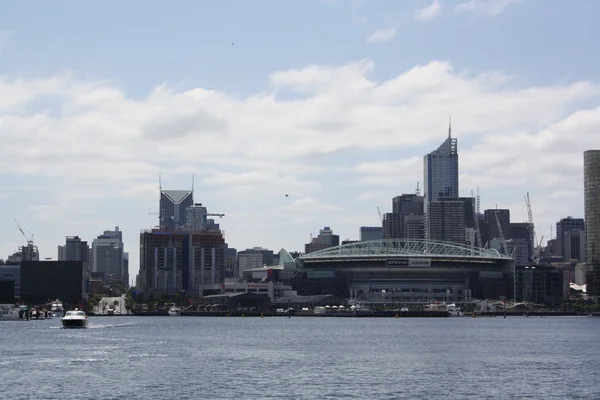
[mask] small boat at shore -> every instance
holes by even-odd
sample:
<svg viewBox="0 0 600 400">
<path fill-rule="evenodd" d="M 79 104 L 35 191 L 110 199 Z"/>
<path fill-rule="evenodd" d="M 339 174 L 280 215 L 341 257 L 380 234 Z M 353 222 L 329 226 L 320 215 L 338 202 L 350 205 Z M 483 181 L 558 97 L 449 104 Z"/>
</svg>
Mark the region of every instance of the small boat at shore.
<svg viewBox="0 0 600 400">
<path fill-rule="evenodd" d="M 64 317 L 61 318 L 61 322 L 64 328 L 87 328 L 88 318 L 85 312 L 77 309 L 71 311 L 67 311 Z"/>
<path fill-rule="evenodd" d="M 180 316 L 181 314 L 181 309 L 177 307 L 173 306 L 175 307 L 171 307 L 168 311 L 168 315 L 171 316 Z"/>
<path fill-rule="evenodd" d="M 17 309 L 14 305 L 10 304 L 0 304 L 0 321 L 7 320 L 18 320 L 19 318 L 19 309 Z"/>
<path fill-rule="evenodd" d="M 63 315 L 63 305 L 61 301 L 57 299 L 51 303 L 51 307 L 50 309 L 54 317 L 62 317 Z"/>
</svg>

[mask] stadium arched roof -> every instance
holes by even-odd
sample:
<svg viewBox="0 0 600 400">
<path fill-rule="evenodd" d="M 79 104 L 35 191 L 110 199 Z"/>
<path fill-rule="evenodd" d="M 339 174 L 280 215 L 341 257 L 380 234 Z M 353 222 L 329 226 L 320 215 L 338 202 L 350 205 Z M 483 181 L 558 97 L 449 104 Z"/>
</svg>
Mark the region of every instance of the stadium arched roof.
<svg viewBox="0 0 600 400">
<path fill-rule="evenodd" d="M 512 260 L 512 258 L 501 254 L 496 249 L 484 249 L 451 243 L 426 240 L 410 239 L 382 239 L 380 240 L 362 241 L 328 248 L 299 256 L 300 260 L 304 260 L 334 258 L 341 258 L 354 256 L 361 257 L 401 256 L 414 257 L 445 257 L 468 258 L 480 258 Z"/>
</svg>

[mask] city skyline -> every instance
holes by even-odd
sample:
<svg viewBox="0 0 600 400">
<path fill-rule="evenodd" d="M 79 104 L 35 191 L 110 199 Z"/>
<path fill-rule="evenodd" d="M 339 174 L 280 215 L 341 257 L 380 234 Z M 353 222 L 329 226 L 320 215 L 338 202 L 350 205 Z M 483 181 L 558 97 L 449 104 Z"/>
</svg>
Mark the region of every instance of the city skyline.
<svg viewBox="0 0 600 400">
<path fill-rule="evenodd" d="M 486 8 L 478 1 L 442 1 L 386 2 L 317 0 L 299 5 L 270 3 L 267 12 L 243 3 L 235 3 L 240 15 L 230 15 L 231 5 L 202 6 L 188 2 L 177 8 L 146 1 L 141 9 L 133 2 L 122 7 L 108 28 L 76 15 L 110 15 L 109 7 L 82 4 L 68 9 L 41 4 L 36 15 L 47 15 L 52 27 L 38 17 L 23 18 L 31 13 L 19 4 L 9 5 L 0 17 L 0 149 L 3 174 L 0 204 L 6 215 L 0 231 L 2 259 L 25 243 L 11 219 L 15 217 L 40 248 L 40 258 L 53 257 L 66 236 L 77 235 L 90 242 L 103 231 L 120 225 L 126 249 L 130 250 L 130 278 L 135 276 L 139 267 L 139 232 L 155 225 L 159 197 L 158 174 L 162 173 L 164 190 L 189 189 L 192 174 L 196 175 L 195 201 L 226 216 L 218 220 L 230 247 L 300 250 L 325 225 L 344 238 L 358 239 L 360 226 L 378 225 L 377 207 L 388 213 L 392 197 L 413 192 L 418 180 L 423 188 L 423 156 L 436 149 L 446 136 L 448 116 L 452 114 L 452 135 L 460 140 L 460 196 L 467 196 L 480 187 L 481 207 L 510 209 L 512 222 L 528 220 L 523 195 L 530 192 L 536 229 L 548 239 L 551 225 L 568 216 L 583 218 L 583 151 L 594 148 L 600 128 L 600 74 L 589 50 L 591 33 L 600 31 L 591 21 L 600 9 L 597 3 L 583 2 L 576 8 L 558 2 L 551 10 L 534 1 L 495 1 L 496 7 Z M 264 36 L 261 23 L 281 31 L 278 38 Z M 129 25 L 135 12 L 139 12 L 134 31 Z M 295 15 L 299 22 L 289 22 L 289 15 Z M 544 46 L 550 39 L 557 46 Z"/>
</svg>

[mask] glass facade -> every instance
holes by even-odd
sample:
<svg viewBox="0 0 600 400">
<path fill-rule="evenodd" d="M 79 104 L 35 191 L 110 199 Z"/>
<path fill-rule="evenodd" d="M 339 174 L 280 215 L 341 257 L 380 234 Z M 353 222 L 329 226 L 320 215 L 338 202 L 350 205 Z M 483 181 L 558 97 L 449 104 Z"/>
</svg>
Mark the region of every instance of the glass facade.
<svg viewBox="0 0 600 400">
<path fill-rule="evenodd" d="M 600 150 L 589 150 L 584 152 L 584 184 L 585 218 L 586 238 L 587 240 L 586 253 L 588 263 L 600 261 Z"/>
</svg>

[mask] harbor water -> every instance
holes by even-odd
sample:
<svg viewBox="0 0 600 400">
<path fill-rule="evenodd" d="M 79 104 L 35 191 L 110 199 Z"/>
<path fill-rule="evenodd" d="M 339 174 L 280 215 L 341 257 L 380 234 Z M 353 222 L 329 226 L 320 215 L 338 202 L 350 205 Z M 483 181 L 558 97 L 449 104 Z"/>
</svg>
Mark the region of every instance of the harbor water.
<svg viewBox="0 0 600 400">
<path fill-rule="evenodd" d="M 600 399 L 600 318 L 594 317 L 362 318 L 303 318 L 116 317 L 90 317 L 88 329 L 62 329 L 58 318 L 35 321 L 0 321 L 0 399 L 403 399 Z"/>
</svg>

